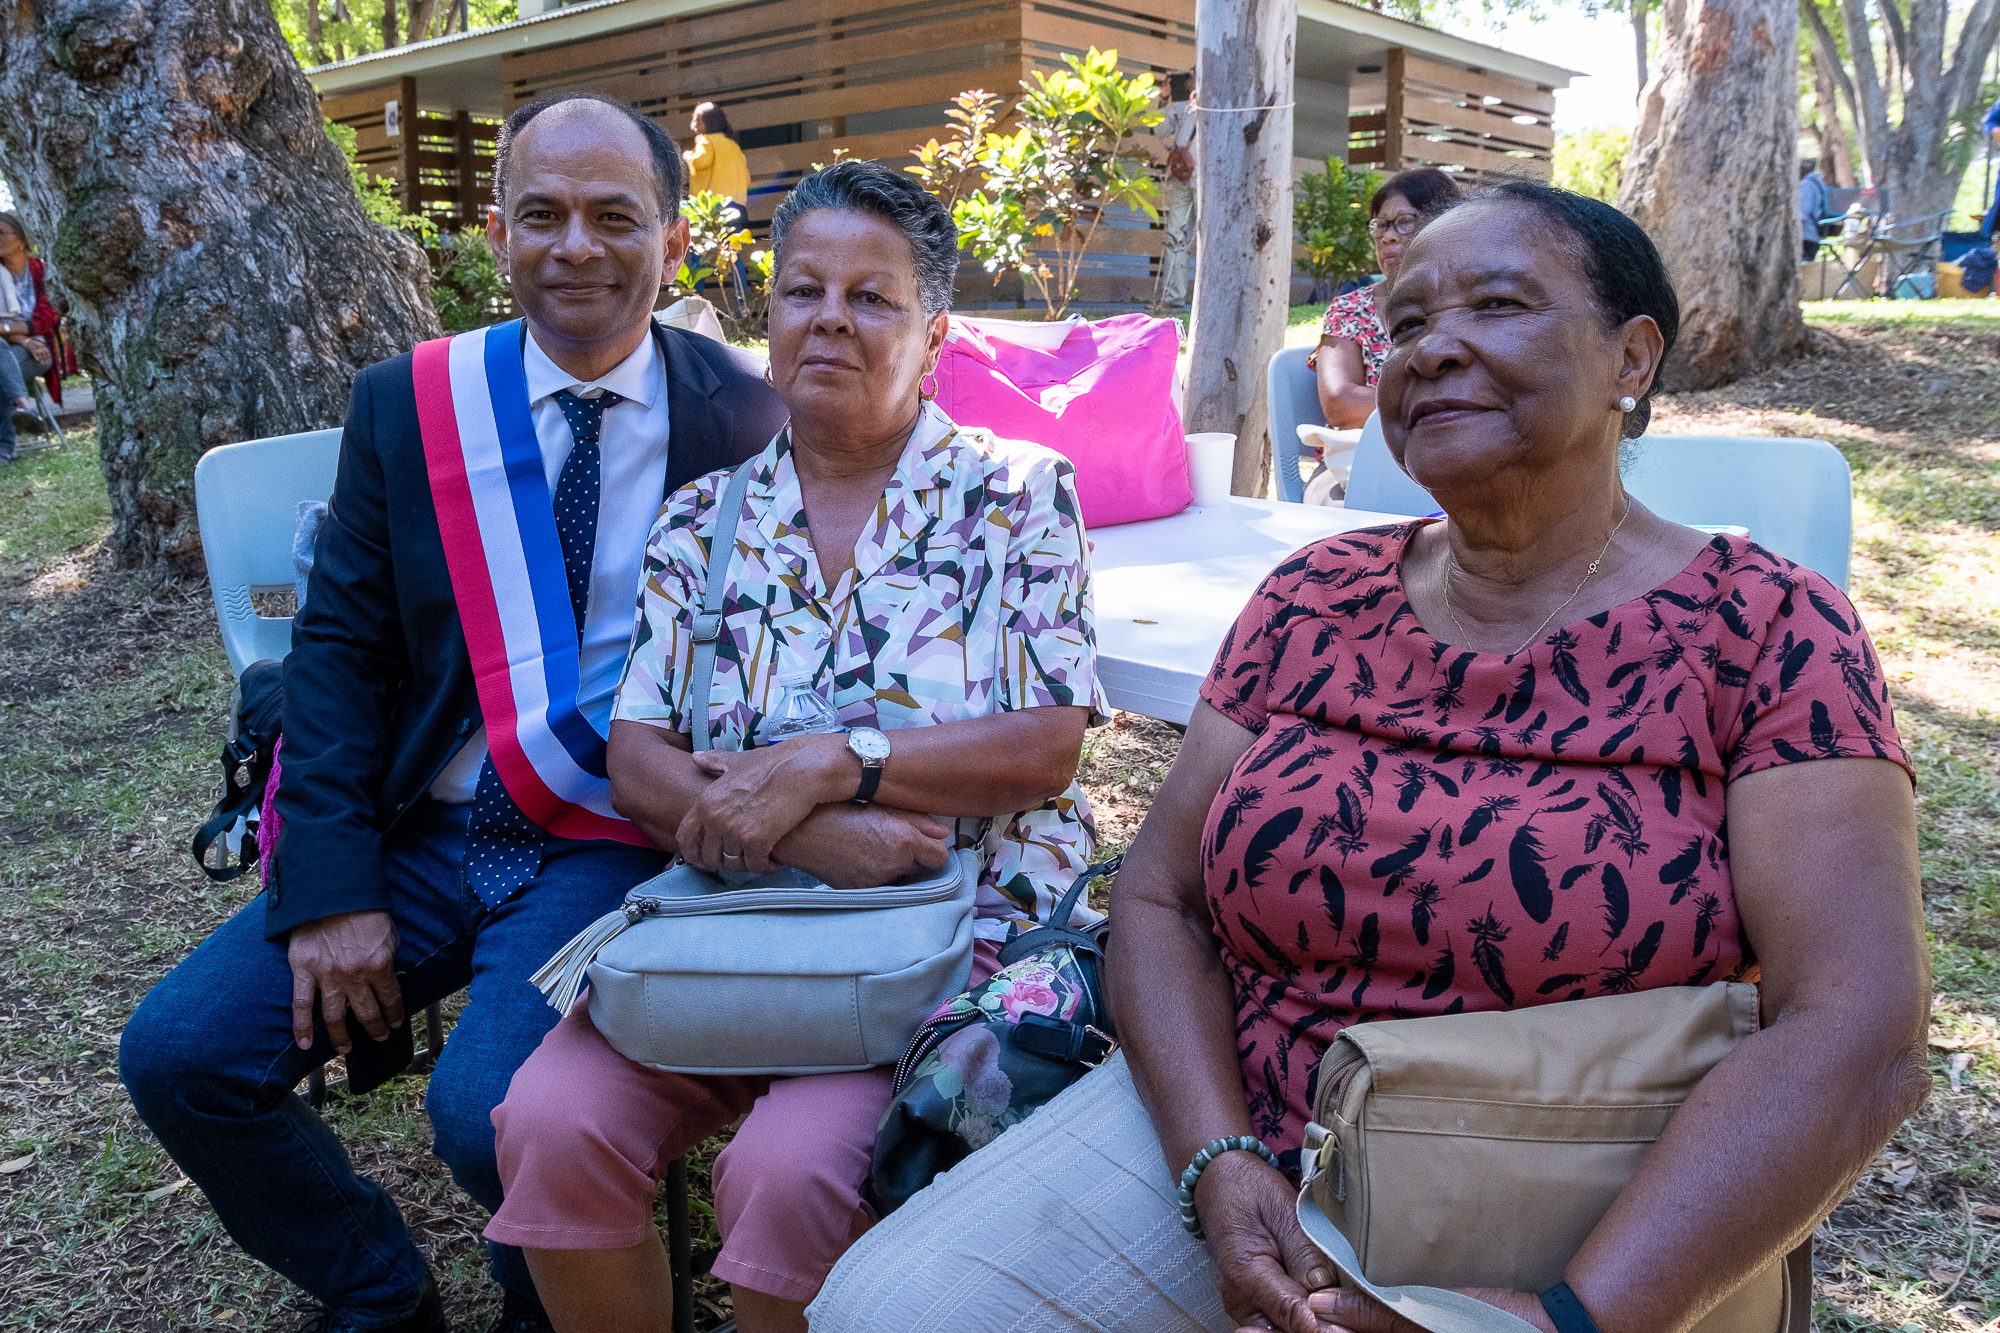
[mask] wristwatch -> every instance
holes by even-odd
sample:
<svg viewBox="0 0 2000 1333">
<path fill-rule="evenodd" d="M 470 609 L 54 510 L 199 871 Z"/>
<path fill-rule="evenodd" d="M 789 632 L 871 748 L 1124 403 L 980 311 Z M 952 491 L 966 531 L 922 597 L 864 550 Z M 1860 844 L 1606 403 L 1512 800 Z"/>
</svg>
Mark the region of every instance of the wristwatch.
<svg viewBox="0 0 2000 1333">
<path fill-rule="evenodd" d="M 847 736 L 847 748 L 861 761 L 862 773 L 859 789 L 852 799 L 854 804 L 867 805 L 872 801 L 879 787 L 883 771 L 891 749 L 888 737 L 880 730 L 863 727 L 851 729 Z"/>
</svg>

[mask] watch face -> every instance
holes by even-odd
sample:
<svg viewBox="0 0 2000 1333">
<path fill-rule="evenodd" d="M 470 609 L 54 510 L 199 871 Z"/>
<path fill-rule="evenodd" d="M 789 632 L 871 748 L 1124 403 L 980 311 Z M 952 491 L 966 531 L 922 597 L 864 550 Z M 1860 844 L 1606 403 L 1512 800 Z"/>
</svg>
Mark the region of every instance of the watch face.
<svg viewBox="0 0 2000 1333">
<path fill-rule="evenodd" d="M 867 728 L 857 728 L 850 733 L 848 741 L 849 748 L 864 761 L 885 761 L 890 753 L 890 744 L 887 737 L 878 730 Z"/>
</svg>

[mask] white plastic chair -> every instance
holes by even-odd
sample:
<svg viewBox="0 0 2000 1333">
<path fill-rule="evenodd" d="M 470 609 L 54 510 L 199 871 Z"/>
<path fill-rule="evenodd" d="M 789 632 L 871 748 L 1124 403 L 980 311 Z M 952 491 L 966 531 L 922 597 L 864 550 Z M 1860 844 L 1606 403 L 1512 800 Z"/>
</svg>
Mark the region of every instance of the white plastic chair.
<svg viewBox="0 0 2000 1333">
<path fill-rule="evenodd" d="M 1852 531 L 1852 488 L 1849 468 L 1842 453 L 1824 441 L 1798 438 L 1739 436 L 1646 435 L 1633 443 L 1634 459 L 1624 470 L 1625 488 L 1649 509 L 1674 522 L 1695 527 L 1740 527 L 1757 543 L 1818 573 L 1845 590 L 1850 578 Z M 1439 512 L 1435 500 L 1397 465 L 1384 443 L 1378 414 L 1371 414 L 1357 449 L 1347 489 L 1347 508 L 1424 516 Z"/>
<path fill-rule="evenodd" d="M 1823 440 L 1797 438 L 1738 436 L 1646 435 L 1635 441 L 1637 456 L 1625 470 L 1626 490 L 1661 516 L 1689 526 L 1733 526 L 1747 529 L 1751 540 L 1818 573 L 1845 590 L 1849 584 L 1852 537 L 1852 491 L 1850 471 L 1843 454 Z"/>
<path fill-rule="evenodd" d="M 1324 427 L 1325 421 L 1317 396 L 1316 377 L 1305 365 L 1312 348 L 1284 348 L 1273 356 L 1267 367 L 1268 428 L 1272 455 L 1272 468 L 1279 499 L 1297 503 L 1303 500 L 1304 479 L 1300 467 L 1300 442 L 1296 427 L 1302 424 Z"/>
<path fill-rule="evenodd" d="M 1379 412 L 1371 412 L 1363 427 L 1353 460 L 1346 492 L 1346 508 L 1418 516 L 1430 516 L 1439 512 L 1439 506 L 1430 493 L 1406 474 L 1388 451 L 1383 434 Z"/>
<path fill-rule="evenodd" d="M 292 550 L 298 502 L 329 498 L 335 482 L 341 430 L 329 429 L 219 446 L 201 456 L 195 470 L 195 491 L 200 538 L 221 634 L 233 674 L 239 674 L 254 661 L 284 658 L 291 647 L 291 618 L 258 616 L 251 594 L 294 590 Z"/>
</svg>

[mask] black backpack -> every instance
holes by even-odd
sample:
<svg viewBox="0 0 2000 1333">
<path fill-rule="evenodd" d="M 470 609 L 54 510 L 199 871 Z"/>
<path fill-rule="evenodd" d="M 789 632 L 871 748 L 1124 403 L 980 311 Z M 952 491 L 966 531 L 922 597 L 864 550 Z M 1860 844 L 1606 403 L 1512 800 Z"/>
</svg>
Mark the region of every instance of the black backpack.
<svg viewBox="0 0 2000 1333">
<path fill-rule="evenodd" d="M 274 761 L 275 748 L 282 728 L 283 670 L 281 661 L 265 658 L 244 669 L 232 698 L 229 718 L 230 734 L 220 754 L 224 791 L 211 816 L 194 835 L 192 853 L 206 875 L 216 882 L 230 882 L 254 867 L 258 860 L 257 832 L 261 807 Z"/>
</svg>

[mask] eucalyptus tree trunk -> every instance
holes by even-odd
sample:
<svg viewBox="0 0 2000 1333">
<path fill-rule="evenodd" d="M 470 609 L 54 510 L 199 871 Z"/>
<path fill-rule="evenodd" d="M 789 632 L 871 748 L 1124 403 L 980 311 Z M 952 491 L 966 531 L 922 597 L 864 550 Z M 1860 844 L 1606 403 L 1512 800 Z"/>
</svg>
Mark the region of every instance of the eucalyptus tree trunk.
<svg viewBox="0 0 2000 1333">
<path fill-rule="evenodd" d="M 1878 76 L 1866 0 L 1840 0 L 1856 99 L 1857 124 L 1872 183 L 1888 188 L 1891 208 L 1898 219 L 1915 220 L 1950 208 L 1960 180 L 1944 160 L 1945 131 L 1952 117 L 1981 103 L 1981 68 L 2000 37 L 2000 0 L 1973 0 L 1959 29 L 1957 42 L 1947 63 L 1947 0 L 1896 0 L 1878 0 L 1874 7 L 1884 26 L 1885 69 Z M 1898 108 L 1897 121 L 1889 121 L 1892 99 Z"/>
<path fill-rule="evenodd" d="M 1297 0 L 1198 0 L 1196 88 L 1201 122 L 1194 141 L 1199 196 L 1194 299 L 1185 418 L 1190 432 L 1224 431 L 1237 435 L 1232 491 L 1240 495 L 1262 495 L 1269 464 L 1266 364 L 1284 344 L 1292 267 L 1292 206 L 1293 102 Z"/>
<path fill-rule="evenodd" d="M 316 99 L 275 22 L 268 0 L 43 0 L 11 7 L 0 21 L 0 143 L 21 209 L 41 240 L 96 394 L 101 456 L 114 518 L 113 546 L 121 564 L 192 573 L 202 568 L 191 477 L 199 454 L 218 444 L 339 425 L 355 372 L 438 334 L 422 251 L 406 237 L 368 222 L 360 209 L 345 160 L 326 135 Z"/>
<path fill-rule="evenodd" d="M 1800 229 L 1796 213 L 1797 0 L 1665 0 L 1654 76 L 1642 94 L 1639 121 L 1625 165 L 1618 206 L 1645 229 L 1659 248 L 1679 294 L 1682 320 L 1679 338 L 1664 368 L 1664 383 L 1678 389 L 1714 387 L 1796 354 L 1804 342 L 1797 267 Z"/>
</svg>

